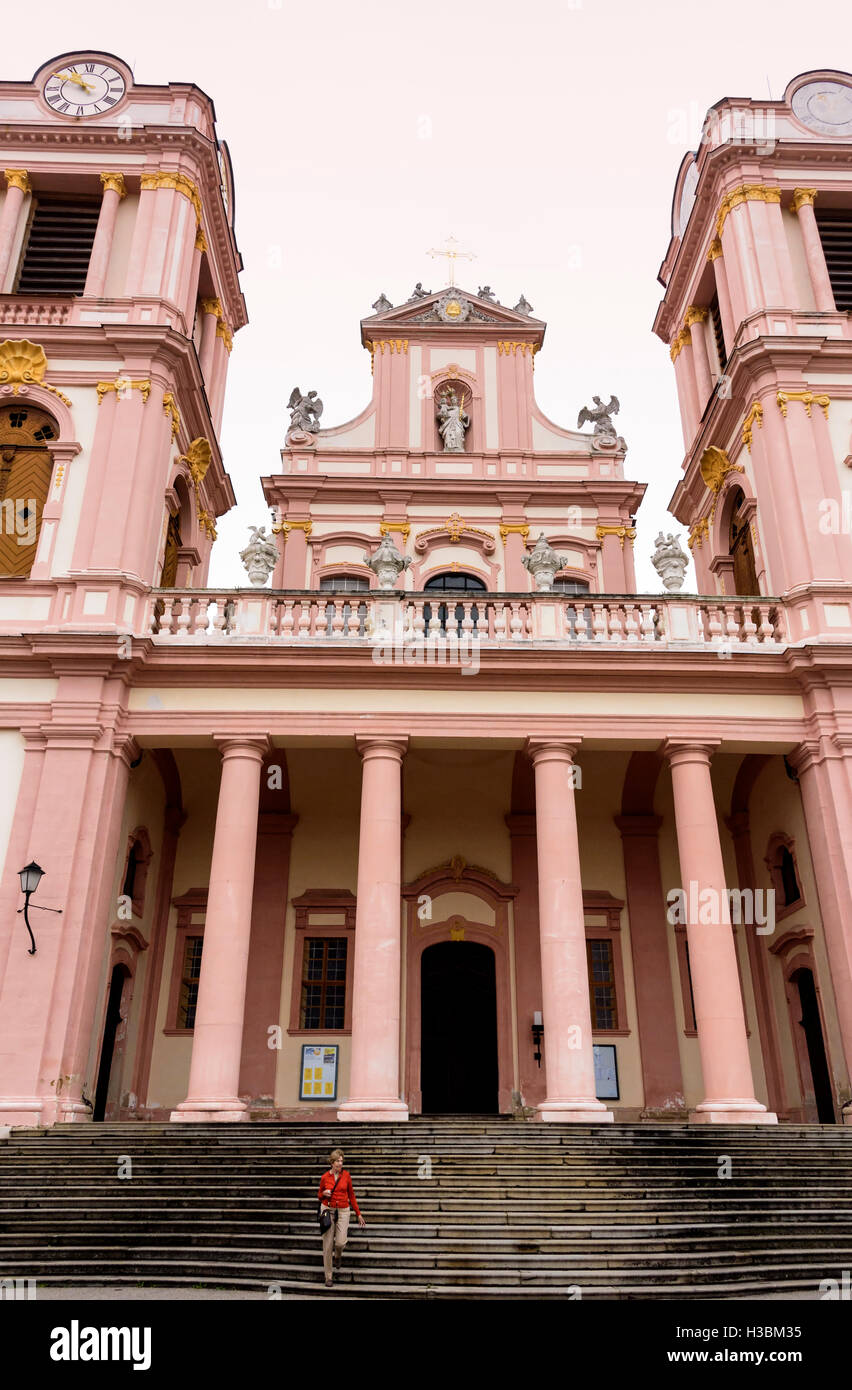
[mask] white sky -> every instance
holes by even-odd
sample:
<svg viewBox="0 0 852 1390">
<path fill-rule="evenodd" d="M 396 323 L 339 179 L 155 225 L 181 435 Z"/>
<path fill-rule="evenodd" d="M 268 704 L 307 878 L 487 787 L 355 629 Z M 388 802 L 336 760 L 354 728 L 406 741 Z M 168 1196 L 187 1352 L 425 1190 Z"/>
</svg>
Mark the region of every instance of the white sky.
<svg viewBox="0 0 852 1390">
<path fill-rule="evenodd" d="M 235 338 L 222 436 L 223 451 L 239 504 L 219 525 L 210 583 L 247 582 L 237 557 L 250 524 L 269 521 L 258 478 L 279 470 L 290 389 L 317 389 L 325 404 L 324 427 L 340 424 L 361 411 L 371 395 L 369 355 L 359 344 L 358 323 L 382 290 L 398 305 L 419 280 L 434 290 L 446 283 L 445 264 L 425 254 L 452 233 L 478 257 L 457 278 L 471 290 L 486 282 L 509 307 L 524 293 L 549 328 L 534 374 L 538 402 L 548 416 L 571 429 L 594 393 L 620 397 L 619 431 L 628 442 L 627 475 L 649 484 L 635 547 L 638 589 L 657 593 L 662 587 L 648 560 L 658 528 L 683 532 L 665 510 L 680 473 L 684 450 L 669 351 L 650 331 L 662 290 L 655 277 L 668 243 L 673 182 L 685 148 L 695 148 L 706 108 L 724 96 L 780 97 L 791 77 L 810 68 L 852 68 L 852 27 L 848 0 L 698 3 L 690 0 L 430 0 L 429 4 L 387 0 L 325 0 L 297 6 L 290 0 L 148 0 L 132 7 L 109 0 L 39 0 L 38 23 L 9 25 L 3 41 L 3 78 L 25 79 L 54 54 L 86 47 L 116 53 L 130 64 L 139 83 L 193 81 L 211 96 L 235 166 L 237 239 L 246 265 L 241 278 L 251 322 Z"/>
</svg>

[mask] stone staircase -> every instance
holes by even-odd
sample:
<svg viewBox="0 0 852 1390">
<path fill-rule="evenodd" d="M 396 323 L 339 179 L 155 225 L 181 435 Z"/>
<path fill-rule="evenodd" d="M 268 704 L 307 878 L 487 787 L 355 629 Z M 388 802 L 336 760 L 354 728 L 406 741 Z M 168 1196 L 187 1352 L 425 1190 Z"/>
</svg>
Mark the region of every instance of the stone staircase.
<svg viewBox="0 0 852 1390">
<path fill-rule="evenodd" d="M 354 1222 L 336 1289 L 349 1298 L 566 1298 L 707 1298 L 818 1290 L 820 1280 L 852 1268 L 852 1130 L 827 1126 L 738 1127 L 669 1125 L 549 1126 L 495 1117 L 419 1117 L 406 1124 L 266 1123 L 211 1125 L 88 1124 L 14 1130 L 0 1145 L 0 1275 L 66 1285 L 122 1283 L 266 1289 L 277 1284 L 283 1297 L 326 1297 L 315 1214 L 317 1186 L 332 1146 L 342 1147 L 368 1227 L 362 1232 Z M 117 1178 L 121 1155 L 132 1158 L 132 1178 Z M 720 1155 L 730 1157 L 732 1177 L 719 1178 Z"/>
</svg>

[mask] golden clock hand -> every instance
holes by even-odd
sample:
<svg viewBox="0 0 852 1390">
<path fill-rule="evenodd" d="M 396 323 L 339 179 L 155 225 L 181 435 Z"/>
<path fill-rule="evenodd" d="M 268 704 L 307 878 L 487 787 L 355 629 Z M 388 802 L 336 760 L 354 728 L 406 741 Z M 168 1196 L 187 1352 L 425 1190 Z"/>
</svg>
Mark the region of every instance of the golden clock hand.
<svg viewBox="0 0 852 1390">
<path fill-rule="evenodd" d="M 53 75 L 63 81 L 69 81 L 83 88 L 88 91 L 93 91 L 94 87 L 86 82 L 82 77 L 74 73 L 57 73 Z"/>
</svg>

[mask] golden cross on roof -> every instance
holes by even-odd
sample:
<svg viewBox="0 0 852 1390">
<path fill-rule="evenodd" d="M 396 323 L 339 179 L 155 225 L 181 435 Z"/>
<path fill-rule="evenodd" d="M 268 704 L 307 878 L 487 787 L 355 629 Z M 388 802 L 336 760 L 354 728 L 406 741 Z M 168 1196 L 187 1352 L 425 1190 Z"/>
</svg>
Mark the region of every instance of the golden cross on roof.
<svg viewBox="0 0 852 1390">
<path fill-rule="evenodd" d="M 471 260 L 476 258 L 474 253 L 466 253 L 458 250 L 459 243 L 455 237 L 451 235 L 446 240 L 446 249 L 429 249 L 428 254 L 434 258 L 439 256 L 446 257 L 449 263 L 450 275 L 449 285 L 455 287 L 455 262 L 459 259 Z"/>
</svg>

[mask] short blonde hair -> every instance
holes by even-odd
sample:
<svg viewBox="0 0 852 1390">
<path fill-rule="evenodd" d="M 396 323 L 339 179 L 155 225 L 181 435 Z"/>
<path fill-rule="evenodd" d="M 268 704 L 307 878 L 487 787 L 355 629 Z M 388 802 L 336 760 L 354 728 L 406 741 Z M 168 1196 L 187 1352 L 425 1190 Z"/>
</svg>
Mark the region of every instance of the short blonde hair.
<svg viewBox="0 0 852 1390">
<path fill-rule="evenodd" d="M 329 1156 L 329 1161 L 333 1163 L 337 1157 L 344 1159 L 344 1154 L 341 1148 L 334 1148 L 331 1152 Z"/>
</svg>

